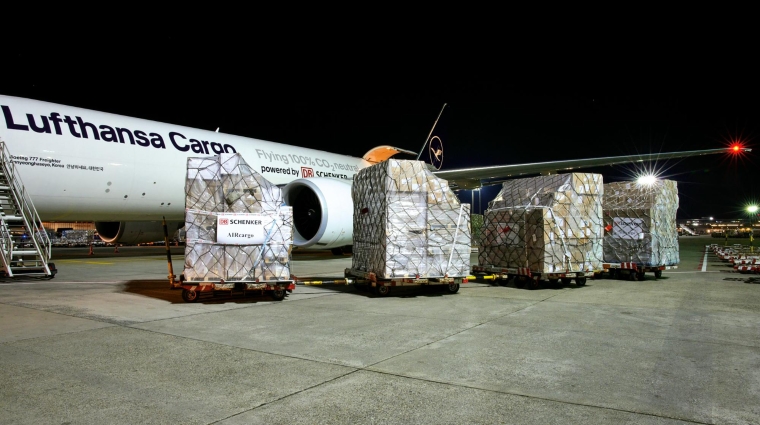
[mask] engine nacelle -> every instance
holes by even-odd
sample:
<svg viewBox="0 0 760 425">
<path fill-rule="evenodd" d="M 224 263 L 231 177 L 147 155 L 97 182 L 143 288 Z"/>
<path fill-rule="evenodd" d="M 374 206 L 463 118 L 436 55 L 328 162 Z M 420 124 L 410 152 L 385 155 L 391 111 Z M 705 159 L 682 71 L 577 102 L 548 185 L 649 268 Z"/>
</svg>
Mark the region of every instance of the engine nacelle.
<svg viewBox="0 0 760 425">
<path fill-rule="evenodd" d="M 101 239 L 107 243 L 137 244 L 164 240 L 164 236 L 163 225 L 161 221 L 146 221 L 142 222 L 95 222 L 95 227 Z M 184 222 L 171 222 L 167 221 L 167 228 L 170 239 L 178 229 L 184 226 Z"/>
<path fill-rule="evenodd" d="M 283 190 L 284 202 L 293 208 L 294 234 L 293 244 L 297 247 L 306 248 L 331 249 L 353 244 L 353 206 L 350 183 L 336 179 L 326 178 L 309 178 L 295 180 L 286 185 Z"/>
</svg>

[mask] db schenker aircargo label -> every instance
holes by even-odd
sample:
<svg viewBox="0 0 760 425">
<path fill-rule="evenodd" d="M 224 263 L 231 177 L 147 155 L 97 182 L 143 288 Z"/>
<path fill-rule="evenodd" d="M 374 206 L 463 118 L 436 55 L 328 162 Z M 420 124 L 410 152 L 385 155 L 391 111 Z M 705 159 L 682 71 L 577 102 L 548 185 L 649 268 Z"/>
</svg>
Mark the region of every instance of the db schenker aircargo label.
<svg viewBox="0 0 760 425">
<path fill-rule="evenodd" d="M 267 243 L 273 233 L 277 230 L 277 226 L 283 224 L 275 217 L 262 214 L 251 214 L 243 213 L 227 214 L 221 213 L 217 215 L 217 243 L 241 245 L 254 245 Z"/>
</svg>

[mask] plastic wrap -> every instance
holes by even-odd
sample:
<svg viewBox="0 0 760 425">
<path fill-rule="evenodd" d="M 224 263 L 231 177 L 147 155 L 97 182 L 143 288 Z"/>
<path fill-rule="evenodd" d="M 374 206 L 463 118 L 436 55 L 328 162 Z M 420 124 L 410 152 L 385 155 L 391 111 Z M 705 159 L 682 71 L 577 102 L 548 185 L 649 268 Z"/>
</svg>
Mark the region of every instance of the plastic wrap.
<svg viewBox="0 0 760 425">
<path fill-rule="evenodd" d="M 627 182 L 608 183 L 604 185 L 604 193 L 603 204 L 605 233 L 603 241 L 603 249 L 604 261 L 609 263 L 632 262 L 648 266 L 670 266 L 679 264 L 679 250 L 676 217 L 679 201 L 676 181 L 670 180 L 657 180 L 653 185 L 643 185 Z"/>
<path fill-rule="evenodd" d="M 380 278 L 405 277 L 456 277 L 469 275 L 470 266 L 471 238 L 470 223 L 470 204 L 462 204 L 450 189 L 447 181 L 436 177 L 428 170 L 424 162 L 391 159 L 382 163 L 363 169 L 355 176 L 352 188 L 352 197 L 354 205 L 353 254 L 352 269 L 375 273 Z"/>
<path fill-rule="evenodd" d="M 503 183 L 501 190 L 484 214 L 484 221 L 478 243 L 478 261 L 480 265 L 508 268 L 527 268 L 533 272 L 544 273 L 587 272 L 601 269 L 603 261 L 602 242 L 603 235 L 602 210 L 603 181 L 601 174 L 583 173 L 571 173 L 511 180 Z"/>
<path fill-rule="evenodd" d="M 246 164 L 240 154 L 222 154 L 212 157 L 188 158 L 187 166 L 185 231 L 186 241 L 184 274 L 186 281 L 267 281 L 290 280 L 290 256 L 293 234 L 293 222 L 292 207 L 284 206 L 280 188 L 270 183 Z M 229 225 L 237 222 L 256 223 L 254 227 L 242 227 L 247 231 L 242 236 Z M 232 240 L 243 242 L 228 242 Z"/>
</svg>

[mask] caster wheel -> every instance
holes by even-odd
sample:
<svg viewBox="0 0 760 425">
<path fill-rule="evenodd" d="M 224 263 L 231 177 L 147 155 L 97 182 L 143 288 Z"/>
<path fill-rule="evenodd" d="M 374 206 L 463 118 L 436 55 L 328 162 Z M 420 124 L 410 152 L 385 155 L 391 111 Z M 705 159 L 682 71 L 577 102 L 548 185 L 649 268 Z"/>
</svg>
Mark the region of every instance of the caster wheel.
<svg viewBox="0 0 760 425">
<path fill-rule="evenodd" d="M 185 302 L 192 303 L 197 302 L 199 298 L 199 295 L 197 291 L 193 290 L 183 289 L 182 292 L 182 298 Z"/>
</svg>

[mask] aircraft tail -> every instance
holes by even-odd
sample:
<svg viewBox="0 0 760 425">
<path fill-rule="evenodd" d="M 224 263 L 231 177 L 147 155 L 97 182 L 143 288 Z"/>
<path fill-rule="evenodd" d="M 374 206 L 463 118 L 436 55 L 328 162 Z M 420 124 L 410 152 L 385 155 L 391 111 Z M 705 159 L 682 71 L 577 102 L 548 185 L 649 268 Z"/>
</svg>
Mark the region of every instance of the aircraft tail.
<svg viewBox="0 0 760 425">
<path fill-rule="evenodd" d="M 440 170 L 443 164 L 444 155 L 443 150 L 443 142 L 445 135 L 446 120 L 441 120 L 442 116 L 447 106 L 445 102 L 426 140 L 417 156 L 417 160 L 428 161 L 436 170 Z M 427 149 L 427 155 L 424 154 Z"/>
</svg>

